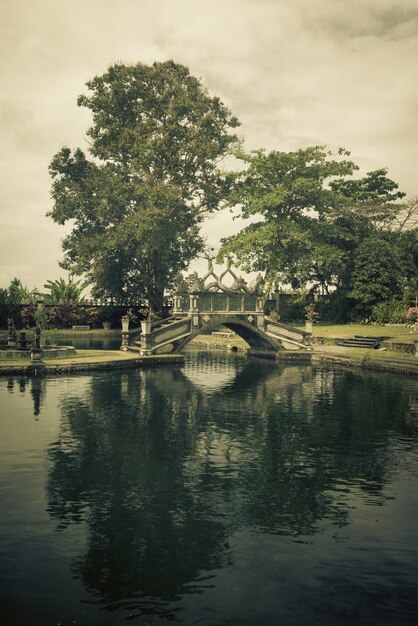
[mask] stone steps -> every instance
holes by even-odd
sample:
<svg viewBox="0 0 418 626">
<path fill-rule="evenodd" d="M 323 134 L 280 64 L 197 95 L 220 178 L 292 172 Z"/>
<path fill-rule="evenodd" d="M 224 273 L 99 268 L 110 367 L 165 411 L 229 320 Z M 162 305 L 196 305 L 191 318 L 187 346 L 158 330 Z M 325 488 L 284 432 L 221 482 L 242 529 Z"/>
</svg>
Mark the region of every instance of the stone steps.
<svg viewBox="0 0 418 626">
<path fill-rule="evenodd" d="M 335 341 L 336 345 L 347 347 L 356 348 L 373 349 L 378 348 L 380 344 L 386 337 L 364 336 L 359 336 L 355 335 L 354 337 L 343 339 L 338 339 Z"/>
</svg>

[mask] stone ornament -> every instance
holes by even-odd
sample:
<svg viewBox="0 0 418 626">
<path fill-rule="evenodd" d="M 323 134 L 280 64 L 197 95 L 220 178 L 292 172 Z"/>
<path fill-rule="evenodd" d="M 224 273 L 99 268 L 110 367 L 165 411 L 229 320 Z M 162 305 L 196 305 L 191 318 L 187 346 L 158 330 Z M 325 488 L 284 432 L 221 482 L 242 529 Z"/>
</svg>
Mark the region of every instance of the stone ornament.
<svg viewBox="0 0 418 626">
<path fill-rule="evenodd" d="M 195 271 L 188 276 L 186 281 L 181 273 L 177 275 L 174 281 L 174 292 L 176 295 L 183 294 L 196 294 L 208 292 L 213 293 L 222 292 L 228 294 L 237 293 L 260 296 L 264 294 L 262 290 L 264 281 L 260 273 L 248 286 L 242 277 L 237 276 L 232 269 L 233 261 L 231 257 L 226 257 L 226 268 L 219 276 L 215 273 L 213 265 L 214 257 L 207 257 L 208 265 L 208 271 L 201 279 Z M 233 278 L 233 282 L 231 286 L 227 286 L 223 281 L 228 274 Z M 211 282 L 206 282 L 211 278 Z"/>
<path fill-rule="evenodd" d="M 9 347 L 13 347 L 16 346 L 17 342 L 17 332 L 15 326 L 14 319 L 10 317 L 7 321 L 8 325 L 8 334 L 7 343 Z"/>
</svg>

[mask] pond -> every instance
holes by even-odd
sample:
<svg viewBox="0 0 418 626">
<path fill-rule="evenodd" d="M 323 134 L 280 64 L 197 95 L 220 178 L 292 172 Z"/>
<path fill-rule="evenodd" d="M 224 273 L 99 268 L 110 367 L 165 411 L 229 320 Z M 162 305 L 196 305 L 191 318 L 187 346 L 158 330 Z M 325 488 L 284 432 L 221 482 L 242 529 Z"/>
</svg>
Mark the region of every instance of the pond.
<svg viewBox="0 0 418 626">
<path fill-rule="evenodd" d="M 418 612 L 418 550 L 415 538 L 418 515 L 418 416 L 417 381 L 406 377 L 308 366 L 284 366 L 231 353 L 190 351 L 186 355 L 186 365 L 58 377 L 19 377 L 0 380 L 0 604 L 3 625 L 20 626 L 137 624 L 268 625 L 415 625 Z"/>
<path fill-rule="evenodd" d="M 77 350 L 119 350 L 121 346 L 121 336 L 112 336 L 108 338 L 104 338 L 100 337 L 96 338 L 91 336 L 81 337 L 68 337 L 70 338 L 60 336 L 54 337 L 53 336 L 45 338 L 45 345 L 72 346 Z"/>
</svg>

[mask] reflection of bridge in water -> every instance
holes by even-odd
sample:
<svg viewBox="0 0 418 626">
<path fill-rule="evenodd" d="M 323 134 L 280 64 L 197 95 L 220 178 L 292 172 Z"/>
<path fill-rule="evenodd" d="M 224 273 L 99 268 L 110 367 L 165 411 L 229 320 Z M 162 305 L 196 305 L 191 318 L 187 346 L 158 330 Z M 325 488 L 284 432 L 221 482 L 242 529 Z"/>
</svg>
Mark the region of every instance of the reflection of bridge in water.
<svg viewBox="0 0 418 626">
<path fill-rule="evenodd" d="M 307 347 L 310 335 L 272 320 L 265 316 L 264 310 L 265 296 L 262 290 L 262 280 L 260 276 L 249 286 L 231 270 L 231 259 L 227 259 L 227 269 L 218 277 L 214 272 L 211 258 L 208 271 L 203 278 L 199 278 L 196 273 L 192 276 L 191 284 L 187 283 L 180 274 L 175 287 L 173 316 L 155 322 L 143 321 L 140 328 L 122 331 L 122 349 L 136 351 L 144 355 L 167 352 L 180 352 L 197 335 L 208 332 L 222 325 L 233 331 L 247 342 L 253 354 L 270 354 L 282 349 L 299 349 Z M 234 280 L 230 288 L 222 281 L 228 273 Z"/>
</svg>

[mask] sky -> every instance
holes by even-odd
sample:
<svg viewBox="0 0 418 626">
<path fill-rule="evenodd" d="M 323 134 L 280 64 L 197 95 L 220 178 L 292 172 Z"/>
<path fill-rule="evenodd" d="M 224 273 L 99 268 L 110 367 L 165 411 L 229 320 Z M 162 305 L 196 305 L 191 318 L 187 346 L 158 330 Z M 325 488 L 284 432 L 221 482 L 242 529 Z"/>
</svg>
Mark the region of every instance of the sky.
<svg viewBox="0 0 418 626">
<path fill-rule="evenodd" d="M 0 287 L 6 287 L 15 275 L 32 289 L 66 274 L 57 264 L 62 257 L 61 241 L 67 230 L 45 215 L 52 207 L 48 166 L 54 154 L 64 146 L 89 148 L 84 135 L 92 120 L 88 110 L 76 106 L 77 95 L 86 93 L 85 82 L 102 73 L 113 63 L 149 63 L 171 59 L 188 67 L 191 73 L 200 79 L 212 95 L 218 96 L 242 122 L 238 132 L 247 150 L 262 148 L 288 151 L 312 145 L 325 145 L 333 151 L 341 146 L 349 150 L 361 173 L 387 166 L 390 175 L 410 197 L 418 194 L 418 0 L 71 0 L 0 0 Z M 219 248 L 219 238 L 238 231 L 243 225 L 226 209 L 207 221 L 202 228 L 209 246 Z M 205 268 L 200 261 L 190 269 Z"/>
</svg>

